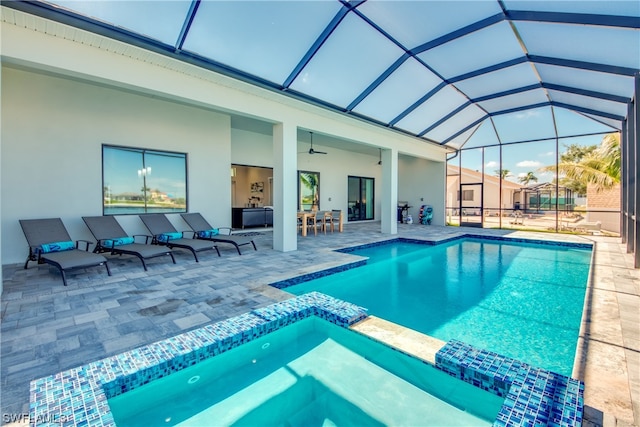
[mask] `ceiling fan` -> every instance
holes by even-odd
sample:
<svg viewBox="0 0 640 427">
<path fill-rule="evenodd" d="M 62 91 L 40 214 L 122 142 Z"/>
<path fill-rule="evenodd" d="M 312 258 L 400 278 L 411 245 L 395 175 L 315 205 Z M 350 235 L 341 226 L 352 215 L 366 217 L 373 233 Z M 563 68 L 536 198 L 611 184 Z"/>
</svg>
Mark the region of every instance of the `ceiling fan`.
<svg viewBox="0 0 640 427">
<path fill-rule="evenodd" d="M 325 152 L 314 150 L 313 145 L 313 132 L 310 132 L 310 149 L 308 150 L 308 154 L 327 154 L 327 152 Z"/>
</svg>

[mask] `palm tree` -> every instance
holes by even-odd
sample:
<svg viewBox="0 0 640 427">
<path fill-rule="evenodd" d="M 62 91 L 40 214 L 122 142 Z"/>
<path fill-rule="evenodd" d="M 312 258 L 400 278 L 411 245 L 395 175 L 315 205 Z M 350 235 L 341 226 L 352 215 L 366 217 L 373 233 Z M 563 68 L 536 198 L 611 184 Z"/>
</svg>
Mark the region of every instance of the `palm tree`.
<svg viewBox="0 0 640 427">
<path fill-rule="evenodd" d="M 538 182 L 538 179 L 532 171 L 528 171 L 525 175 L 518 178 L 519 182 L 526 186 L 527 184 L 528 186 L 531 181 L 535 182 Z"/>
<path fill-rule="evenodd" d="M 300 183 L 309 190 L 311 191 L 311 200 L 310 200 L 312 207 L 318 205 L 318 197 L 317 193 L 318 187 L 318 179 L 319 177 L 317 173 L 300 172 Z M 305 205 L 309 200 L 301 200 L 300 202 Z"/>
<path fill-rule="evenodd" d="M 605 136 L 598 148 L 587 154 L 577 162 L 565 161 L 560 162 L 557 166 L 559 175 L 566 179 L 580 182 L 584 184 L 591 184 L 598 191 L 611 188 L 620 182 L 620 166 L 621 162 L 620 145 L 620 138 L 619 133 L 613 133 Z M 556 166 L 552 165 L 540 169 L 544 171 L 555 172 Z"/>
<path fill-rule="evenodd" d="M 500 169 L 494 171 L 496 175 L 497 177 L 498 175 L 501 179 L 505 179 L 509 176 L 511 176 L 511 174 L 510 170 L 506 169 Z"/>
</svg>

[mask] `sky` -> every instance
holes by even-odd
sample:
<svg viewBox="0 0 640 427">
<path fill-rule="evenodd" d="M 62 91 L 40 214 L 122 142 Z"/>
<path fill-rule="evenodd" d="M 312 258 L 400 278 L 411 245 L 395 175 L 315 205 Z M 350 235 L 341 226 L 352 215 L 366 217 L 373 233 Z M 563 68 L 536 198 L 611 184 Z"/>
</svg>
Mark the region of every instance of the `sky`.
<svg viewBox="0 0 640 427">
<path fill-rule="evenodd" d="M 553 121 L 549 112 L 550 108 L 522 111 L 495 121 L 495 131 L 490 122 L 485 122 L 461 150 L 462 167 L 481 172 L 484 164 L 484 172 L 489 175 L 497 175 L 500 165 L 500 151 L 498 147 L 496 132 L 506 144 L 502 148 L 502 168 L 511 171 L 507 179 L 515 182 L 529 172 L 533 172 L 539 183 L 552 181 L 553 173 L 539 171 L 542 167 L 556 164 L 556 141 L 550 132 L 554 127 L 547 124 Z M 605 135 L 600 133 L 608 133 L 616 130 L 579 114 L 558 108 L 554 108 L 560 138 L 558 142 L 558 152 L 561 154 L 566 151 L 567 146 L 574 144 L 582 146 L 599 145 Z M 513 144 L 509 143 L 518 141 L 517 136 L 528 135 L 535 141 Z M 480 149 L 474 147 L 488 145 L 484 150 L 484 163 Z M 571 135 L 589 135 L 577 137 L 562 137 Z M 548 140 L 534 140 L 538 138 L 552 138 Z M 453 164 L 458 165 L 459 159 L 454 159 Z"/>
</svg>

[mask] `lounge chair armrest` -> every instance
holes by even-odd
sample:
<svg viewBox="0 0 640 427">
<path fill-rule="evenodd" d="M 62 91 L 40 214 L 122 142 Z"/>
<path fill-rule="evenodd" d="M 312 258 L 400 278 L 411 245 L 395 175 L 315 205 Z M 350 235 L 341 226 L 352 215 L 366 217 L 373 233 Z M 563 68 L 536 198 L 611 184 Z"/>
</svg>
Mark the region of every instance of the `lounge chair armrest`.
<svg viewBox="0 0 640 427">
<path fill-rule="evenodd" d="M 143 238 L 142 237 L 146 238 L 145 239 L 145 244 L 148 244 L 150 240 L 153 240 L 153 236 L 149 235 L 139 234 L 135 235 L 133 235 L 134 240 L 134 242 L 137 237 Z"/>
<path fill-rule="evenodd" d="M 35 260 L 35 258 L 40 256 L 42 254 L 42 250 L 41 246 L 37 245 L 39 246 L 30 246 L 29 248 L 30 254 L 30 258 L 33 260 Z"/>
<path fill-rule="evenodd" d="M 90 245 L 94 244 L 93 242 L 86 240 L 77 240 L 76 243 L 76 247 L 77 249 L 81 249 L 79 246 L 80 242 L 84 243 L 85 244 L 85 248 L 81 250 L 88 251 L 89 251 L 89 249 Z"/>
<path fill-rule="evenodd" d="M 227 235 L 231 235 L 232 228 L 230 227 L 219 227 L 218 230 L 219 230 L 219 234 Z M 221 231 L 223 230 L 227 231 L 224 233 Z"/>
</svg>

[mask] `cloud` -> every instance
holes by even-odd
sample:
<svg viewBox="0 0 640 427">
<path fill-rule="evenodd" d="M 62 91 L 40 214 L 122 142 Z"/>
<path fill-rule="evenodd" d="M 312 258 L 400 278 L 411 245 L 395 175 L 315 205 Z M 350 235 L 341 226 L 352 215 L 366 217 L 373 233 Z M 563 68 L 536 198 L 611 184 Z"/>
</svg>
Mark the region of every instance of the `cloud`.
<svg viewBox="0 0 640 427">
<path fill-rule="evenodd" d="M 518 164 L 515 165 L 518 167 L 520 167 L 537 168 L 541 166 L 541 163 L 537 161 L 527 160 L 516 163 Z"/>
<path fill-rule="evenodd" d="M 525 119 L 527 118 L 540 116 L 540 112 L 535 110 L 529 110 L 513 115 L 517 119 Z"/>
<path fill-rule="evenodd" d="M 526 172 L 522 172 L 518 174 L 518 178 L 521 178 L 527 176 L 527 173 Z"/>
<path fill-rule="evenodd" d="M 485 166 L 488 168 L 498 167 L 499 165 L 499 163 L 495 161 L 488 161 Z"/>
</svg>

